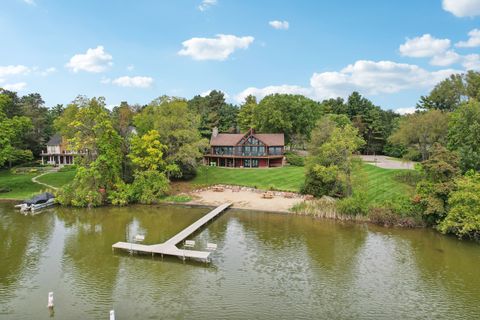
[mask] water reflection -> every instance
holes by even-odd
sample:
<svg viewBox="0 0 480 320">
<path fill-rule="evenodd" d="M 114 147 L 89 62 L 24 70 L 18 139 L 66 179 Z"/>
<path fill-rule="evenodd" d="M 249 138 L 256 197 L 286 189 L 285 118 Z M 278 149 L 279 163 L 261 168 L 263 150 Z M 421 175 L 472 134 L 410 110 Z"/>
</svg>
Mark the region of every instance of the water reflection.
<svg viewBox="0 0 480 320">
<path fill-rule="evenodd" d="M 183 263 L 176 258 L 154 259 L 149 256 L 131 256 L 127 253 L 112 253 L 111 244 L 131 239 L 137 234 L 145 235 L 145 244 L 162 243 L 207 212 L 208 208 L 195 208 L 176 206 L 136 206 L 125 208 L 104 208 L 92 210 L 57 208 L 34 217 L 21 216 L 6 205 L 0 205 L 0 256 L 7 257 L 0 265 L 0 319 L 47 319 L 50 315 L 45 307 L 47 291 L 54 291 L 56 296 L 55 318 L 107 318 L 109 309 L 115 309 L 119 319 L 154 318 L 201 319 L 249 318 L 311 319 L 428 318 L 449 319 L 452 314 L 462 318 L 474 318 L 480 314 L 478 266 L 480 262 L 480 246 L 439 235 L 427 230 L 384 229 L 366 225 L 342 223 L 295 216 L 245 211 L 229 210 L 192 237 L 197 242 L 196 249 L 204 250 L 208 241 L 219 244 L 211 265 Z"/>
<path fill-rule="evenodd" d="M 28 281 L 38 272 L 39 267 L 39 263 L 46 248 L 55 225 L 54 216 L 51 214 L 43 216 L 25 216 L 10 208 L 14 205 L 7 203 L 0 203 L 0 302 L 0 314 L 8 311 L 8 307 L 7 302 L 16 297 L 19 291 L 28 290 L 36 285 Z"/>
</svg>

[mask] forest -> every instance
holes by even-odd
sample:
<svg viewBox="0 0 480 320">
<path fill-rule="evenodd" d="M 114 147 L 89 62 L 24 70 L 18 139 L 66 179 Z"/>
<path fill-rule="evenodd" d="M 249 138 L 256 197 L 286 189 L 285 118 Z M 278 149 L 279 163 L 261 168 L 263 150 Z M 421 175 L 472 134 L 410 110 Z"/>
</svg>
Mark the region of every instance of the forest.
<svg viewBox="0 0 480 320">
<path fill-rule="evenodd" d="M 83 154 L 78 158 L 75 179 L 56 194 L 60 203 L 74 206 L 125 205 L 131 203 L 153 203 L 167 192 L 171 180 L 190 180 L 195 176 L 213 128 L 217 127 L 220 132 L 244 132 L 251 128 L 264 133 L 284 132 L 288 150 L 287 159 L 292 165 L 305 166 L 305 180 L 301 191 L 319 198 L 329 196 L 341 199 L 345 212 L 364 214 L 366 210 L 379 220 L 387 222 L 392 216 L 413 217 L 446 233 L 453 233 L 461 237 L 480 239 L 480 72 L 470 71 L 464 74 L 455 74 L 437 84 L 429 94 L 419 98 L 415 113 L 402 115 L 375 104 L 357 92 L 353 92 L 345 99 L 340 98 L 316 101 L 302 95 L 280 94 L 269 95 L 258 101 L 254 96 L 249 96 L 239 105 L 228 104 L 222 91 L 213 90 L 206 96 L 198 95 L 189 100 L 181 97 L 160 96 L 144 106 L 124 101 L 110 110 L 102 97 L 91 98 L 79 96 L 67 105 L 46 106 L 39 92 L 21 96 L 16 92 L 0 89 L 0 167 L 5 169 L 36 162 L 50 137 L 58 131 L 68 142 L 70 149 Z M 357 154 L 377 154 L 418 161 L 418 167 L 402 177 L 415 188 L 415 196 L 376 208 L 366 208 L 362 201 L 362 194 L 353 187 L 352 174 L 357 164 Z"/>
</svg>

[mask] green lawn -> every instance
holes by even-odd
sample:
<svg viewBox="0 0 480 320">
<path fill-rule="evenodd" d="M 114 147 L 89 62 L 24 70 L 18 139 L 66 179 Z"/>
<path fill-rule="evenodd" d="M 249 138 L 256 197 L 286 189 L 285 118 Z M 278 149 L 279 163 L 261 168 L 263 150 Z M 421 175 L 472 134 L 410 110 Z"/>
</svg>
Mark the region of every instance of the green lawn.
<svg viewBox="0 0 480 320">
<path fill-rule="evenodd" d="M 280 168 L 258 169 L 234 169 L 214 167 L 200 167 L 197 176 L 191 182 L 200 185 L 227 184 L 254 187 L 261 189 L 269 189 L 272 187 L 277 190 L 281 190 L 298 192 L 304 180 L 304 167 L 287 166 Z M 388 200 L 393 200 L 402 196 L 410 196 L 413 192 L 413 188 L 405 184 L 395 180 L 395 175 L 402 170 L 384 169 L 365 163 L 364 162 L 354 174 L 353 180 L 354 184 L 354 189 L 360 189 L 366 191 L 369 202 L 376 203 Z"/>
<path fill-rule="evenodd" d="M 24 199 L 42 191 L 43 187 L 39 185 L 32 182 L 31 179 L 39 174 L 36 173 L 12 174 L 9 170 L 0 170 L 0 188 L 8 188 L 12 191 L 4 193 L 5 192 L 0 193 L 0 199 Z"/>
<path fill-rule="evenodd" d="M 383 169 L 369 164 L 363 163 L 359 171 L 355 172 L 354 176 L 354 189 L 362 189 L 367 193 L 367 197 L 370 203 L 379 203 L 388 200 L 394 200 L 400 197 L 408 197 L 412 195 L 414 191 L 412 187 L 395 179 L 395 175 L 400 172 L 405 170 L 389 169 Z"/>
<path fill-rule="evenodd" d="M 68 171 L 62 171 L 49 173 L 44 175 L 37 179 L 40 182 L 59 188 L 72 181 L 75 175 L 76 171 L 74 170 L 70 170 Z"/>
<path fill-rule="evenodd" d="M 229 168 L 211 167 L 203 166 L 199 168 L 197 175 L 192 181 L 192 183 L 200 185 L 226 184 L 253 187 L 260 189 L 268 189 L 273 188 L 277 190 L 291 191 L 298 192 L 304 180 L 304 167 L 287 166 L 279 168 L 251 169 Z"/>
<path fill-rule="evenodd" d="M 9 192 L 0 192 L 0 199 L 14 199 L 21 200 L 29 198 L 36 194 L 46 190 L 47 188 L 31 181 L 32 178 L 40 174 L 39 172 L 35 173 L 22 173 L 14 174 L 7 170 L 0 170 L 0 188 L 7 188 L 12 190 Z M 60 187 L 72 180 L 75 174 L 75 171 L 62 171 L 58 172 L 49 173 L 39 178 L 38 181 L 51 185 L 55 187 Z"/>
</svg>

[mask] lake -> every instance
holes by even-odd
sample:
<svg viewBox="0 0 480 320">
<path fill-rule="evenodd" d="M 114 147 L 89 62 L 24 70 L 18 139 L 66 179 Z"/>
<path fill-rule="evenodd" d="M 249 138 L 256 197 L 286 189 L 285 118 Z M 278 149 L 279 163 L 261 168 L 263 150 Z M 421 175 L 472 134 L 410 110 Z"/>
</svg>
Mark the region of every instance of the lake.
<svg viewBox="0 0 480 320">
<path fill-rule="evenodd" d="M 0 203 L 0 319 L 93 319 L 109 319 L 109 310 L 114 309 L 118 319 L 401 319 L 480 319 L 480 245 L 445 236 L 431 230 L 420 229 L 412 230 L 383 228 L 365 224 L 355 224 L 313 219 L 308 217 L 230 209 L 190 238 L 197 242 L 195 250 L 203 250 L 209 241 L 219 246 L 213 254 L 211 264 L 182 261 L 174 257 L 164 258 L 112 252 L 111 245 L 118 241 L 127 241 L 137 234 L 145 234 L 145 245 L 163 242 L 210 210 L 206 208 L 181 206 L 132 206 L 125 208 L 74 209 L 57 207 L 46 210 L 35 216 L 25 216 L 14 210 L 12 203 Z M 55 303 L 54 314 L 50 314 L 47 305 L 48 291 L 54 291 Z"/>
</svg>

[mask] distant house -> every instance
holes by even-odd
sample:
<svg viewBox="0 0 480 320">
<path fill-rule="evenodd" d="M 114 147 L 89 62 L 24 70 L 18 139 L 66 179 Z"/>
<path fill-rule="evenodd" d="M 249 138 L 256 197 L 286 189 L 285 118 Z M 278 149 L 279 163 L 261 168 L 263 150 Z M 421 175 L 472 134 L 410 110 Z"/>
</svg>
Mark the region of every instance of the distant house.
<svg viewBox="0 0 480 320">
<path fill-rule="evenodd" d="M 68 150 L 66 141 L 58 134 L 54 134 L 47 143 L 47 148 L 46 152 L 41 153 L 42 164 L 61 165 L 67 165 L 74 164 L 74 157 L 77 153 L 69 150 Z"/>
<path fill-rule="evenodd" d="M 283 166 L 284 152 L 284 133 L 273 133 L 256 134 L 252 128 L 246 134 L 238 134 L 218 133 L 218 129 L 214 128 L 210 142 L 210 147 L 208 151 L 204 156 L 204 163 L 211 166 L 249 168 L 270 167 L 278 167 Z"/>
</svg>

